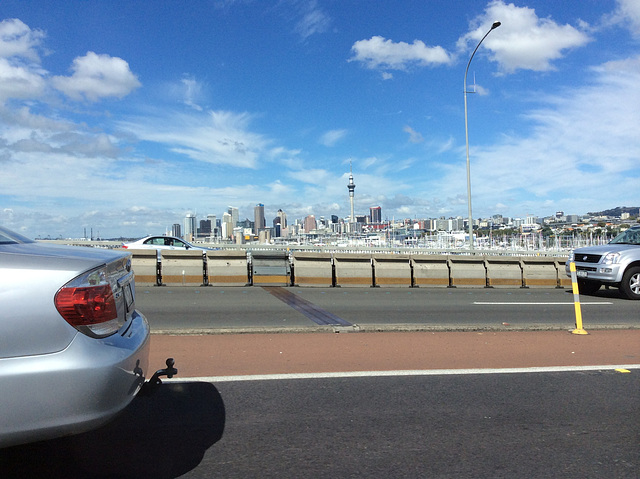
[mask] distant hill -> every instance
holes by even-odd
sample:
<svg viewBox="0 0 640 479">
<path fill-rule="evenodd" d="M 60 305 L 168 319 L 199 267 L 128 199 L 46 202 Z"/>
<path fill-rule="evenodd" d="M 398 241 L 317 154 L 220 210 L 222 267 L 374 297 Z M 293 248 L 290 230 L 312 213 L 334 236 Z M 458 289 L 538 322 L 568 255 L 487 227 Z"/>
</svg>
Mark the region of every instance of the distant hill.
<svg viewBox="0 0 640 479">
<path fill-rule="evenodd" d="M 618 207 L 611 209 L 606 210 L 599 212 L 590 212 L 586 214 L 593 216 L 605 216 L 620 217 L 624 213 L 628 213 L 633 216 L 637 216 L 640 215 L 640 207 L 628 207 L 624 206 L 622 207 Z"/>
</svg>

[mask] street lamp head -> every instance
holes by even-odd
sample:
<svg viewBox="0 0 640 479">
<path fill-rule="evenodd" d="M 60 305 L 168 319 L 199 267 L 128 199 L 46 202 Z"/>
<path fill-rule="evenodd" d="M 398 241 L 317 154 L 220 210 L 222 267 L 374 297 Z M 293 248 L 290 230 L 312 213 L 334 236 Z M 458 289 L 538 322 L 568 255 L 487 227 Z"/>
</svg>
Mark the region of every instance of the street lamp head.
<svg viewBox="0 0 640 479">
<path fill-rule="evenodd" d="M 500 26 L 501 26 L 501 22 L 497 21 L 492 24 L 491 29 L 492 30 Z"/>
</svg>

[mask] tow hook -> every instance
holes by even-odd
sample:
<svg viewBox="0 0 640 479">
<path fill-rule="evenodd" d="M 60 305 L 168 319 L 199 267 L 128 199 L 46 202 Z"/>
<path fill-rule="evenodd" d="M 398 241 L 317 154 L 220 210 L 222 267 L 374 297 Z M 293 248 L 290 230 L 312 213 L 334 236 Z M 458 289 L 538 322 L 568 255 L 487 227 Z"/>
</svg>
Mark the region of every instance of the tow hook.
<svg viewBox="0 0 640 479">
<path fill-rule="evenodd" d="M 166 361 L 166 368 L 157 370 L 145 385 L 148 388 L 154 388 L 162 384 L 160 377 L 162 376 L 166 376 L 171 379 L 173 376 L 178 374 L 178 370 L 174 366 L 175 362 L 173 358 L 167 358 Z"/>
</svg>

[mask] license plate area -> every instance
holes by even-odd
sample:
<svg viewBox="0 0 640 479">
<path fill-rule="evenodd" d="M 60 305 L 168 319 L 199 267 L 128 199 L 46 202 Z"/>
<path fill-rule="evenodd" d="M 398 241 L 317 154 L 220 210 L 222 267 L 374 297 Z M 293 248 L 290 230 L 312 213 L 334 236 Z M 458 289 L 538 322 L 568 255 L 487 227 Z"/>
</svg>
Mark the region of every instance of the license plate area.
<svg viewBox="0 0 640 479">
<path fill-rule="evenodd" d="M 135 299 L 132 286 L 131 283 L 127 283 L 123 288 L 124 292 L 126 308 L 128 312 L 132 311 L 134 307 Z"/>
<path fill-rule="evenodd" d="M 576 273 L 577 277 L 580 278 L 587 278 L 588 274 L 587 275 L 587 271 L 582 270 L 578 270 Z"/>
<path fill-rule="evenodd" d="M 127 313 L 133 311 L 135 302 L 135 296 L 133 282 L 133 274 L 129 274 L 117 282 L 121 288 L 124 295 L 125 300 L 125 304 Z"/>
</svg>

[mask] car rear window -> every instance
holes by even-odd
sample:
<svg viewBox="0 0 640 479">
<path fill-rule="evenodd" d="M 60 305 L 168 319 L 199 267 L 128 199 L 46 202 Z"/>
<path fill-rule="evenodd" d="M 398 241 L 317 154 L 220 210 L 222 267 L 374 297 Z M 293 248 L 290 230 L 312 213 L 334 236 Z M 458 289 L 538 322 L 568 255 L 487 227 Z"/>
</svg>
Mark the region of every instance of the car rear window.
<svg viewBox="0 0 640 479">
<path fill-rule="evenodd" d="M 0 226 L 0 245 L 5 244 L 31 243 L 34 241 Z"/>
</svg>

